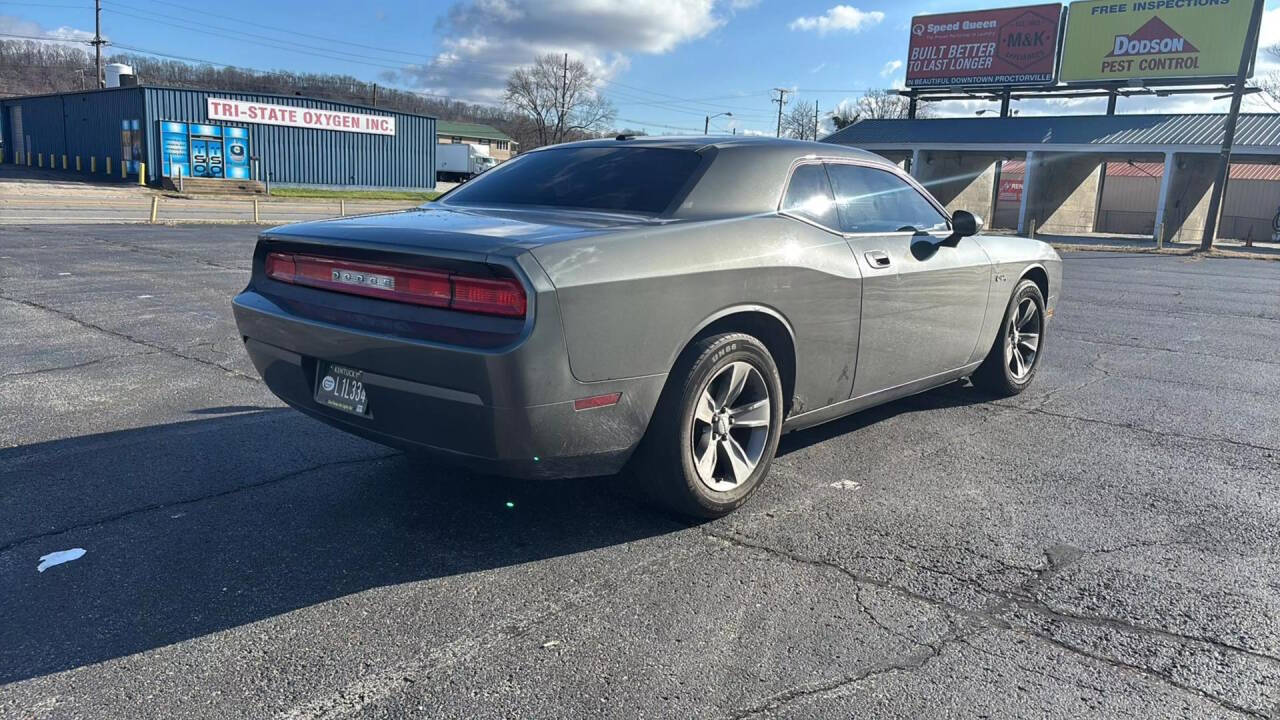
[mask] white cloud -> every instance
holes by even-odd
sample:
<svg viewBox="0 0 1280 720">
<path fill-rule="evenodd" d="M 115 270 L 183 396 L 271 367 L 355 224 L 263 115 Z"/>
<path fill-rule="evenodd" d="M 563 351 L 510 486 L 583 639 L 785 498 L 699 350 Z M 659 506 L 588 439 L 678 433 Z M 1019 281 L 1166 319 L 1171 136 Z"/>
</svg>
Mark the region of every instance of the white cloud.
<svg viewBox="0 0 1280 720">
<path fill-rule="evenodd" d="M 564 53 L 581 60 L 601 78 L 607 79 L 628 67 L 630 54 L 664 54 L 684 43 L 701 38 L 727 22 L 727 14 L 754 4 L 740 0 L 463 0 L 453 5 L 434 28 L 442 50 L 424 63 L 383 75 L 386 80 L 408 84 L 427 92 L 483 102 L 500 101 L 510 72 L 545 53 Z"/>
<path fill-rule="evenodd" d="M 893 60 L 885 63 L 880 72 L 880 76 L 886 78 L 892 75 L 903 66 L 903 62 L 899 60 Z"/>
<path fill-rule="evenodd" d="M 1269 10 L 1265 10 L 1262 19 L 1256 61 L 1256 69 L 1259 73 L 1280 70 L 1280 58 L 1267 51 L 1274 46 L 1280 45 L 1280 7 Z"/>
<path fill-rule="evenodd" d="M 823 15 L 817 16 L 798 17 L 787 26 L 792 30 L 815 31 L 821 36 L 830 32 L 841 31 L 857 32 L 876 25 L 884 20 L 885 14 L 880 11 L 863 11 L 855 7 L 844 5 L 837 5 L 827 10 Z"/>
<path fill-rule="evenodd" d="M 47 29 L 35 22 L 8 15 L 0 15 L 0 32 L 9 35 L 19 35 L 28 38 L 40 38 L 50 41 L 67 43 L 74 42 L 78 44 L 93 37 L 93 32 L 63 25 L 52 29 Z"/>
</svg>

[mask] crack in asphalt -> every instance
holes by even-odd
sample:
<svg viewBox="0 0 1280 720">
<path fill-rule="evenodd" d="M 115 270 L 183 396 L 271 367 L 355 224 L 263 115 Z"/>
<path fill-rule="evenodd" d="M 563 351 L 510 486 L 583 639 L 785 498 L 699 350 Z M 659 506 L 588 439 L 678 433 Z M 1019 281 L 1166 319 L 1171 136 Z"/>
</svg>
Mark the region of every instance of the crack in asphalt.
<svg viewBox="0 0 1280 720">
<path fill-rule="evenodd" d="M 136 244 L 94 236 L 85 237 L 100 244 L 122 248 L 135 253 L 160 257 L 168 259 L 194 263 L 221 270 L 232 271 L 248 274 L 252 268 L 223 265 L 203 258 L 197 255 L 188 255 Z"/>
<path fill-rule="evenodd" d="M 833 692 L 880 675 L 897 672 L 916 672 L 922 669 L 930 662 L 940 656 L 946 645 L 962 640 L 960 636 L 944 638 L 937 646 L 922 645 L 922 651 L 909 654 L 891 663 L 877 666 L 861 672 L 818 683 L 813 683 L 792 687 L 768 697 L 747 708 L 734 712 L 729 716 L 730 720 L 741 720 L 779 709 L 796 701 L 816 695 Z"/>
<path fill-rule="evenodd" d="M 1239 357 L 1219 354 L 1190 349 L 1177 349 L 1165 347 L 1122 342 L 1110 340 L 1093 339 L 1086 339 L 1085 334 L 1074 331 L 1058 329 L 1054 332 L 1067 334 L 1069 341 L 1098 345 L 1105 345 L 1125 348 L 1138 349 L 1169 353 L 1177 355 L 1186 354 L 1207 357 L 1234 362 L 1246 362 L 1270 365 L 1280 365 L 1280 361 Z"/>
<path fill-rule="evenodd" d="M 196 356 L 187 354 L 169 347 L 102 326 L 80 318 L 70 312 L 22 298 L 0 293 L 0 299 L 53 314 L 86 328 L 181 359 L 197 363 L 220 371 L 233 377 L 259 384 L 259 378 Z"/>
<path fill-rule="evenodd" d="M 157 350 L 116 354 L 70 364 L 31 370 L 12 372 L 0 374 L 0 378 L 25 377 L 82 368 L 116 360 L 148 356 L 161 353 Z"/>
<path fill-rule="evenodd" d="M 1011 606 L 1063 623 L 1100 627 L 1145 636 L 1157 637 L 1180 644 L 1199 643 L 1213 647 L 1222 652 L 1229 652 L 1280 665 L 1280 658 L 1219 640 L 1137 625 L 1119 618 L 1074 614 L 1051 607 L 1032 595 L 1033 591 L 1083 557 L 1096 552 L 1067 546 L 1054 546 L 1045 551 L 1045 562 L 1025 583 L 1010 593 L 985 587 L 982 592 L 993 597 L 994 602 L 980 610 L 970 610 L 901 587 L 887 581 L 858 573 L 837 563 L 810 557 L 792 551 L 774 547 L 738 534 L 723 534 L 704 529 L 702 533 L 733 546 L 763 552 L 801 565 L 835 571 L 850 577 L 854 582 L 882 588 L 905 598 L 927 604 L 951 616 L 958 616 L 975 622 L 980 629 L 970 633 L 954 633 L 941 641 L 941 645 L 967 638 L 985 629 L 1010 630 L 1034 637 L 1091 660 L 1134 671 L 1157 680 L 1180 691 L 1204 698 L 1226 709 L 1252 717 L 1269 717 L 1265 712 L 1247 708 L 1208 691 L 1180 681 L 1160 671 L 1080 648 L 1042 631 L 1016 625 L 998 614 Z M 734 720 L 769 710 L 801 697 L 825 692 L 857 682 L 860 676 L 849 676 L 822 683 L 807 685 L 775 695 L 739 714 L 733 715 Z M 896 669 L 891 665 L 870 671 L 872 675 Z M 908 662 L 908 669 L 920 669 L 922 662 Z M 1105 549 L 1099 552 L 1116 552 L 1124 547 Z M 911 567 L 910 560 L 898 560 Z M 939 654 L 933 651 L 925 660 Z"/>
<path fill-rule="evenodd" d="M 1031 630 L 1022 630 L 1029 636 L 1035 638 L 1076 655 L 1116 667 L 1133 671 L 1195 696 L 1202 697 L 1228 710 L 1248 717 L 1266 719 L 1271 718 L 1271 714 L 1241 706 L 1217 695 L 1179 681 L 1167 674 L 1153 669 L 1089 651 L 1048 634 Z"/>
<path fill-rule="evenodd" d="M 1233 313 L 1220 313 L 1164 307 L 1149 307 L 1129 305 L 1125 305 L 1118 302 L 1096 302 L 1074 298 L 1063 300 L 1064 304 L 1079 304 L 1105 308 L 1109 310 L 1121 309 L 1147 313 L 1158 312 L 1164 315 L 1213 318 L 1217 319 L 1226 318 L 1241 320 L 1257 320 L 1270 323 L 1280 323 L 1280 318 L 1258 315 L 1253 315 Z"/>
<path fill-rule="evenodd" d="M 542 608 L 526 613 L 524 617 L 507 617 L 481 628 L 476 632 L 439 646 L 432 647 L 417 657 L 398 663 L 392 668 L 373 675 L 367 675 L 327 696 L 295 706 L 276 716 L 279 720 L 311 720 L 352 715 L 401 691 L 432 674 L 515 639 L 527 636 L 546 623 L 582 608 L 616 589 L 624 580 L 649 567 L 694 550 L 692 546 L 676 545 L 663 552 L 620 568 L 618 573 L 584 585 L 553 600 L 548 600 Z"/>
<path fill-rule="evenodd" d="M 254 482 L 199 496 L 139 506 L 88 521 L 75 523 L 47 531 L 18 538 L 0 546 L 0 556 L 26 543 L 78 530 L 100 526 L 154 511 L 216 499 L 286 481 L 319 470 L 360 464 L 388 459 L 402 454 L 398 451 L 362 458 L 334 461 L 316 464 Z"/>
<path fill-rule="evenodd" d="M 1201 436 L 1170 430 L 1155 430 L 1129 423 L 1099 419 L 1051 411 L 1038 406 L 1029 408 L 992 400 L 990 405 L 1028 414 L 1042 414 L 1058 418 L 1102 425 L 1119 429 L 1130 430 L 1161 437 L 1171 437 L 1198 442 L 1215 442 L 1271 453 L 1280 452 L 1279 448 L 1228 438 Z M 1280 460 L 1274 460 L 1268 455 L 1268 460 L 1274 463 L 1280 463 Z"/>
</svg>

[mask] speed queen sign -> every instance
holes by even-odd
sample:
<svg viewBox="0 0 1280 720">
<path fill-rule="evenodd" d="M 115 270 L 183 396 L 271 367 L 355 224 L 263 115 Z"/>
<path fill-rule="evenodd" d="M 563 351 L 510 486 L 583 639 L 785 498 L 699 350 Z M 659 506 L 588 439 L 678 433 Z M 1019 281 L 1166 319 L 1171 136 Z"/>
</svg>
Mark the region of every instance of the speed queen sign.
<svg viewBox="0 0 1280 720">
<path fill-rule="evenodd" d="M 1063 6 L 1059 4 L 1042 5 L 917 16 L 912 21 L 906 77 L 907 87 L 956 87 L 1052 84 L 1055 80 L 1059 31 Z"/>
</svg>

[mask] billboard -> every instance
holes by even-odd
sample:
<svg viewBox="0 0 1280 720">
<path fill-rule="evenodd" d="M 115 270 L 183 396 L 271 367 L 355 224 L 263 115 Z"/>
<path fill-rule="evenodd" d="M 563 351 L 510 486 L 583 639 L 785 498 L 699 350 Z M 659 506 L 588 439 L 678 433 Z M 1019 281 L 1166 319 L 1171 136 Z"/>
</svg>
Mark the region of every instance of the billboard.
<svg viewBox="0 0 1280 720">
<path fill-rule="evenodd" d="M 305 128 L 386 135 L 394 136 L 396 132 L 396 118 L 392 116 L 337 111 L 209 97 L 206 101 L 208 119 L 213 120 L 276 125 Z"/>
<path fill-rule="evenodd" d="M 912 19 L 906 77 L 907 87 L 958 87 L 1053 84 L 1054 80 L 1062 4 L 1041 5 L 918 16 Z"/>
<path fill-rule="evenodd" d="M 1245 45 L 1253 5 L 1246 0 L 1131 0 L 1125 3 L 1114 0 L 1081 0 L 1070 4 L 1061 65 L 1061 80 L 1067 83 L 1088 83 L 1135 80 L 1223 78 L 1236 75 Z"/>
</svg>

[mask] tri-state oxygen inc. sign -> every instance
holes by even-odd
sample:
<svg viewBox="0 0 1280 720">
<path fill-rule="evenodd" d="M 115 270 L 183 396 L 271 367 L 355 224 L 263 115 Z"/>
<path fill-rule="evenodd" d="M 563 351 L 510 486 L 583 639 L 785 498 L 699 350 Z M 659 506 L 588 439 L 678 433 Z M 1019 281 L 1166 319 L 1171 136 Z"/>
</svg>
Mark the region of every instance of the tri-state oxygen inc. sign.
<svg viewBox="0 0 1280 720">
<path fill-rule="evenodd" d="M 394 116 L 377 115 L 264 103 L 212 97 L 205 102 L 209 121 L 226 121 L 286 126 L 304 128 L 385 135 L 396 135 L 396 120 Z"/>
<path fill-rule="evenodd" d="M 1091 83 L 1111 81 L 1222 78 L 1235 75 L 1246 44 L 1254 40 L 1246 37 L 1253 0 L 1080 0 L 1070 3 L 1059 78 L 1066 83 Z"/>
</svg>

